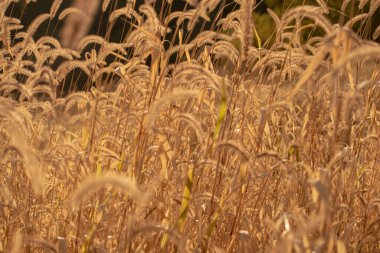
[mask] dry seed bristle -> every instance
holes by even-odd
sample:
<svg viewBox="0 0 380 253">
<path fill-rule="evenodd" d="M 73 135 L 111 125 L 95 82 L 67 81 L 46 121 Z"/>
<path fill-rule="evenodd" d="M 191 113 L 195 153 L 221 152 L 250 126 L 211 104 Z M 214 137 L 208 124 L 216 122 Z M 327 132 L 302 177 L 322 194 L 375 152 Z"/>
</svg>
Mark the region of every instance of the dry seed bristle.
<svg viewBox="0 0 380 253">
<path fill-rule="evenodd" d="M 161 110 L 165 109 L 165 106 L 170 105 L 170 104 L 178 99 L 186 99 L 195 98 L 200 92 L 197 90 L 192 90 L 178 89 L 178 88 L 156 100 L 145 117 L 144 120 L 144 125 L 147 129 L 151 129 L 153 128 L 155 119 L 159 116 Z"/>
<path fill-rule="evenodd" d="M 71 202 L 74 207 L 79 207 L 88 197 L 89 193 L 90 193 L 108 185 L 119 188 L 127 193 L 132 197 L 139 201 L 143 201 L 143 195 L 138 189 L 133 179 L 124 176 L 119 174 L 113 173 L 106 173 L 108 174 L 103 174 L 99 176 L 88 176 L 85 181 L 81 183 L 73 194 Z"/>
</svg>

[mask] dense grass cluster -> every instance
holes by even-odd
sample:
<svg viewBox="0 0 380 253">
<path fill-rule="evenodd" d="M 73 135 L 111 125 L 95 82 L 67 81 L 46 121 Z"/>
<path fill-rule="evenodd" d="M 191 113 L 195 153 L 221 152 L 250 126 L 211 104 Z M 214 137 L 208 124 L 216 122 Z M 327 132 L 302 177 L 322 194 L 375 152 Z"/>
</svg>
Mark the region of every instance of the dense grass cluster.
<svg viewBox="0 0 380 253">
<path fill-rule="evenodd" d="M 289 9 L 280 17 L 268 10 L 277 27 L 271 43 L 262 42 L 260 47 L 253 47 L 253 40 L 260 38 L 252 21 L 257 3 L 252 0 L 235 0 L 238 7 L 226 16 L 220 14 L 227 3 L 223 0 L 187 0 L 186 8 L 179 12 L 171 12 L 174 1 L 163 0 L 160 12 L 155 7 L 156 1 L 147 1 L 135 9 L 135 1 L 126 1 L 123 8 L 116 8 L 116 1 L 76 1 L 69 9 L 60 8 L 63 0 L 39 2 L 52 5 L 50 13 L 41 14 L 25 29 L 12 11 L 18 0 L 2 0 L 0 4 L 0 179 L 0 252 L 315 252 L 380 252 L 380 135 L 380 45 L 353 32 L 352 27 L 369 21 L 380 6 L 377 0 L 343 1 L 342 12 L 352 3 L 358 11 L 355 15 L 341 17 L 344 24 L 333 24 L 328 18 L 329 4 L 322 0 L 316 6 L 304 5 Z M 108 36 L 117 22 L 125 22 L 124 36 L 118 43 L 106 37 L 86 34 L 98 8 L 111 13 L 108 23 Z M 48 31 L 52 22 L 62 23 L 59 40 L 50 34 L 36 38 L 36 32 Z M 211 28 L 194 34 L 195 29 L 208 21 Z M 380 33 L 378 27 L 372 37 L 376 39 Z M 83 91 L 76 90 L 77 86 L 88 88 Z"/>
</svg>

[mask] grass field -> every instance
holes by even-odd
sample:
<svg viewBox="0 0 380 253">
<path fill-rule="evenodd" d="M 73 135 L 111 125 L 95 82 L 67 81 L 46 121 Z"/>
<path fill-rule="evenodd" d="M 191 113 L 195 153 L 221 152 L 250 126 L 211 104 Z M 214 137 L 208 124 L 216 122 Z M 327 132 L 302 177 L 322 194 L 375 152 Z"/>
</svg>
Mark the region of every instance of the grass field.
<svg viewBox="0 0 380 253">
<path fill-rule="evenodd" d="M 0 4 L 0 238 L 0 252 L 280 252 L 380 252 L 380 61 L 380 45 L 375 41 L 380 33 L 380 26 L 367 40 L 357 27 L 365 29 L 380 5 L 380 0 L 343 1 L 342 10 L 331 10 L 327 1 L 319 0 L 315 6 L 305 5 L 287 9 L 281 17 L 268 10 L 277 27 L 268 44 L 261 38 L 252 22 L 257 2 L 248 0 L 236 0 L 237 8 L 226 16 L 219 15 L 227 3 L 223 0 L 188 0 L 183 12 L 172 12 L 173 1 L 165 0 L 158 12 L 154 1 L 148 1 L 136 8 L 135 1 L 129 1 L 121 8 L 116 8 L 117 1 L 77 1 L 69 9 L 61 8 L 62 0 L 37 2 L 51 5 L 50 12 L 39 16 L 27 27 L 23 27 L 18 17 L 12 16 L 12 10 L 18 4 L 26 7 L 29 1 L 2 0 Z M 86 35 L 93 20 L 101 18 L 106 11 L 110 14 L 106 36 Z M 125 22 L 122 41 L 110 41 L 115 22 Z M 342 11 L 341 24 L 335 24 L 326 15 L 331 11 Z M 193 32 L 207 22 L 210 13 L 214 13 L 206 28 Z M 348 15 L 343 14 L 352 4 L 356 11 Z M 53 34 L 49 32 L 57 23 L 61 28 Z M 36 38 L 36 32 L 47 35 Z"/>
</svg>

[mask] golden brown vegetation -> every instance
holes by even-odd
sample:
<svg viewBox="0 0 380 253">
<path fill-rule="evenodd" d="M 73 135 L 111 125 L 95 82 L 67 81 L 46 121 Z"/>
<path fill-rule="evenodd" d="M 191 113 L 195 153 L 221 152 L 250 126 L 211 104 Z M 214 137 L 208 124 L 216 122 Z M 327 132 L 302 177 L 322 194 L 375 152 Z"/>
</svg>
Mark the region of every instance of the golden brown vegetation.
<svg viewBox="0 0 380 253">
<path fill-rule="evenodd" d="M 0 188 L 0 251 L 9 252 L 332 252 L 380 252 L 380 165 L 379 156 L 380 110 L 379 44 L 362 39 L 350 29 L 355 22 L 365 22 L 379 7 L 380 1 L 360 1 L 360 9 L 370 6 L 369 12 L 345 18 L 346 22 L 343 26 L 332 24 L 325 15 L 329 10 L 325 1 L 317 1 L 321 6 L 301 6 L 289 10 L 281 17 L 269 11 L 277 26 L 274 44 L 269 48 L 254 48 L 251 43 L 256 31 L 251 20 L 257 2 L 248 0 L 236 0 L 240 7 L 226 17 L 216 16 L 211 30 L 204 30 L 191 39 L 187 35 L 213 11 L 220 13 L 226 1 L 188 1 L 187 9 L 179 13 L 173 12 L 165 18 L 155 12 L 152 0 L 135 9 L 135 1 L 127 1 L 125 7 L 112 10 L 109 23 L 110 33 L 116 20 L 123 19 L 130 28 L 120 44 L 96 35 L 83 36 L 89 24 L 82 26 L 77 21 L 92 22 L 94 10 L 74 6 L 66 10 L 60 9 L 61 0 L 54 1 L 51 11 L 36 18 L 28 28 L 23 29 L 19 18 L 4 15 L 17 1 L 3 0 L 0 4 L 1 29 L 0 82 L 1 179 Z M 36 31 L 48 25 L 54 18 L 66 22 L 66 28 L 81 28 L 79 32 L 62 30 L 62 42 L 73 49 L 63 48 L 60 42 L 52 36 L 34 37 Z M 88 76 L 89 91 L 75 91 L 75 79 L 67 96 L 61 97 L 63 86 L 72 71 L 80 71 Z M 302 31 L 317 29 L 325 31 L 322 37 L 312 36 L 305 42 L 301 39 Z M 103 12 L 116 6 L 113 1 L 90 1 L 102 7 Z M 174 1 L 162 1 L 169 12 Z M 174 29 L 168 29 L 168 23 L 173 20 L 178 24 Z M 117 57 L 111 63 L 107 60 L 109 56 Z M 169 34 L 173 37 L 169 44 L 166 39 Z M 176 55 L 175 63 L 169 59 Z"/>
</svg>

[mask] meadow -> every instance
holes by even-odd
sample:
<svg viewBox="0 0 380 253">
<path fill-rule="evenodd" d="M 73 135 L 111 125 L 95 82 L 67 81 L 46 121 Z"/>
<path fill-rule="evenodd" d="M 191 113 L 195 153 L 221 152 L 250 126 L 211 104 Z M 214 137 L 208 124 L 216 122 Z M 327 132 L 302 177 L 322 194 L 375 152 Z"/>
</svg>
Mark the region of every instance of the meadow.
<svg viewBox="0 0 380 253">
<path fill-rule="evenodd" d="M 0 7 L 0 252 L 216 252 L 338 252 L 380 252 L 380 75 L 380 46 L 378 42 L 380 27 L 368 28 L 380 7 L 380 0 L 343 1 L 340 10 L 332 9 L 327 1 L 319 0 L 313 5 L 300 5 L 284 10 L 283 16 L 267 10 L 276 27 L 270 38 L 262 39 L 253 21 L 258 0 L 234 0 L 237 7 L 226 15 L 222 13 L 228 4 L 226 0 L 187 0 L 183 11 L 173 11 L 174 0 L 162 0 L 157 11 L 157 1 L 148 0 L 138 6 L 135 1 L 128 0 L 120 7 L 117 0 L 77 1 L 67 8 L 62 0 L 36 2 L 50 6 L 50 12 L 39 15 L 26 28 L 12 10 L 17 6 L 24 8 L 36 1 L 2 0 Z M 104 12 L 109 12 L 106 35 L 88 34 L 92 21 L 103 17 Z M 124 24 L 119 42 L 109 39 L 117 24 Z M 331 12 L 340 13 L 339 23 L 328 18 Z"/>
</svg>

